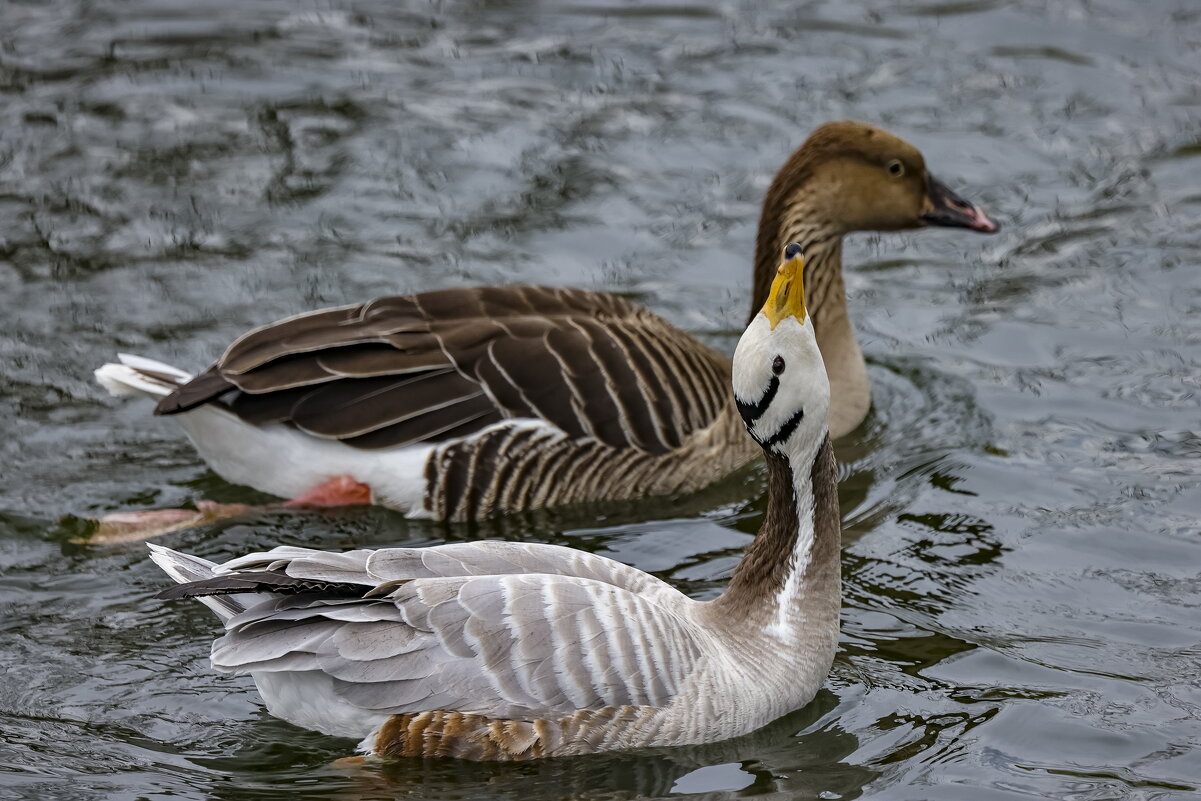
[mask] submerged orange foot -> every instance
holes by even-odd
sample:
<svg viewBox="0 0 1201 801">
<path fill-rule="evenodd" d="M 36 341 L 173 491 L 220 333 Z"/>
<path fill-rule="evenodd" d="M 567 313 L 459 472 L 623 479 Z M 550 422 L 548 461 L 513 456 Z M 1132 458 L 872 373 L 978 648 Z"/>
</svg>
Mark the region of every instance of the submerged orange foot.
<svg viewBox="0 0 1201 801">
<path fill-rule="evenodd" d="M 87 541 L 93 544 L 113 544 L 139 541 L 241 515 L 252 508 L 244 504 L 222 504 L 209 501 L 198 501 L 196 510 L 182 509 L 170 509 L 113 513 L 100 518 L 96 529 Z"/>
<path fill-rule="evenodd" d="M 372 504 L 372 494 L 369 486 L 358 481 L 347 474 L 330 479 L 305 493 L 288 501 L 284 505 L 289 507 L 300 506 L 329 507 L 368 504 Z"/>
<path fill-rule="evenodd" d="M 244 504 L 223 504 L 204 500 L 196 502 L 197 510 L 169 509 L 114 513 L 106 515 L 97 521 L 97 528 L 86 541 L 93 544 L 115 544 L 141 541 L 238 516 L 252 510 L 262 511 L 281 508 L 277 506 L 251 506 Z M 336 477 L 283 504 L 286 507 L 330 507 L 369 504 L 373 503 L 369 486 L 345 475 Z"/>
</svg>

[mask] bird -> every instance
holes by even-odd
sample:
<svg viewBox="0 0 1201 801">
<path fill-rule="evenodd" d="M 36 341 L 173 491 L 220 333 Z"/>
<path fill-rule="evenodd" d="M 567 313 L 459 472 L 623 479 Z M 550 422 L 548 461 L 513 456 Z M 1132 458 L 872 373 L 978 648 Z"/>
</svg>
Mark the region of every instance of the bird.
<svg viewBox="0 0 1201 801">
<path fill-rule="evenodd" d="M 150 543 L 151 559 L 178 583 L 158 594 L 165 599 L 196 598 L 220 616 L 226 631 L 211 646 L 214 669 L 252 676 L 269 712 L 286 721 L 330 735 L 356 738 L 367 757 L 432 757 L 508 761 L 715 742 L 749 733 L 809 703 L 825 680 L 837 648 L 841 597 L 837 470 L 828 425 L 830 388 L 804 297 L 804 259 L 799 244 L 788 246 L 760 312 L 753 317 L 735 349 L 730 383 L 741 423 L 767 464 L 768 503 L 761 527 L 720 596 L 706 601 L 692 599 L 657 577 L 605 557 L 558 545 L 494 540 L 334 553 L 287 545 L 218 564 Z"/>
<path fill-rule="evenodd" d="M 736 408 L 724 390 L 730 376 L 730 359 L 646 309 L 617 295 L 563 287 L 507 286 L 444 289 L 307 313 L 255 328 L 235 341 L 211 367 L 196 376 L 154 360 L 127 355 L 94 371 L 99 382 L 115 394 L 146 395 L 157 400 L 156 414 L 175 416 L 206 463 L 224 479 L 305 505 L 380 504 L 416 518 L 468 521 L 568 504 L 627 500 L 697 491 L 758 458 L 758 449 L 744 435 Z M 837 439 L 861 424 L 870 407 L 869 376 L 851 324 L 841 269 L 842 239 L 848 232 L 944 226 L 989 233 L 999 228 L 979 207 L 961 198 L 928 173 L 922 154 L 907 142 L 865 123 L 837 122 L 818 127 L 778 172 L 763 201 L 752 283 L 752 317 L 766 299 L 782 246 L 794 240 L 805 247 L 812 320 L 832 387 L 831 432 Z"/>
</svg>

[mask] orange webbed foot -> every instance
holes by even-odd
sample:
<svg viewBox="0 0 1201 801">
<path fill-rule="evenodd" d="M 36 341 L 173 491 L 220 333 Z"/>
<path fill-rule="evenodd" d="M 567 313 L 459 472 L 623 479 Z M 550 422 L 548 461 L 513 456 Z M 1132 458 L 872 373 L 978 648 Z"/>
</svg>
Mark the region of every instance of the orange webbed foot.
<svg viewBox="0 0 1201 801">
<path fill-rule="evenodd" d="M 372 504 L 372 494 L 369 486 L 348 475 L 342 475 L 331 479 L 288 501 L 284 505 L 290 507 L 301 506 L 324 507 Z"/>
</svg>

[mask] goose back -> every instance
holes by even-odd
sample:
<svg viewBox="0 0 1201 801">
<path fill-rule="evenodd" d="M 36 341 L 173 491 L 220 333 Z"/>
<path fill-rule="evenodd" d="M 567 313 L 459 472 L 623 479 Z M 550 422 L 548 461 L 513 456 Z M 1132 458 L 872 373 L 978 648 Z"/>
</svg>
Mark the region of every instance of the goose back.
<svg viewBox="0 0 1201 801">
<path fill-rule="evenodd" d="M 592 440 L 607 447 L 662 455 L 680 447 L 691 434 L 712 425 L 725 405 L 729 361 L 646 310 L 618 296 L 573 289 L 519 286 L 453 289 L 380 299 L 369 303 L 300 315 L 251 331 L 233 343 L 213 367 L 159 402 L 159 414 L 175 414 L 218 400 L 248 424 L 287 423 L 315 436 L 339 440 L 358 449 L 378 449 L 464 438 L 508 419 L 544 420 L 572 439 Z"/>
</svg>

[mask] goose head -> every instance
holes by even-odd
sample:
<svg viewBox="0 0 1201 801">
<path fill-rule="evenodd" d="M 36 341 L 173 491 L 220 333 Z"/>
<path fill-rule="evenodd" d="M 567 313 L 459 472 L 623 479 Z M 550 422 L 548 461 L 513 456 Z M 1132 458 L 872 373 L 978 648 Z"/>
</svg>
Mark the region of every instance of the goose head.
<svg viewBox="0 0 1201 801">
<path fill-rule="evenodd" d="M 847 121 L 824 124 L 816 129 L 779 170 L 765 196 L 757 238 L 753 310 L 763 301 L 782 248 L 789 242 L 799 242 L 816 262 L 809 269 L 840 269 L 840 259 L 828 257 L 846 234 L 859 231 L 894 231 L 933 227 L 960 228 L 982 233 L 994 233 L 1000 228 L 981 208 L 956 194 L 931 174 L 919 149 L 880 128 L 857 122 Z M 820 292 L 812 303 L 842 302 L 841 292 L 836 299 Z"/>
<path fill-rule="evenodd" d="M 831 231 L 841 235 L 857 231 L 895 231 L 932 226 L 964 228 L 983 233 L 994 233 L 1000 229 L 978 206 L 957 195 L 928 171 L 922 153 L 909 143 L 881 129 L 863 123 L 846 121 L 825 124 L 816 129 L 781 169 L 768 192 L 766 208 L 789 209 L 799 205 L 811 207 Z"/>
<path fill-rule="evenodd" d="M 749 324 L 734 351 L 732 378 L 736 404 L 751 437 L 771 456 L 785 457 L 795 470 L 808 472 L 808 464 L 826 437 L 830 395 L 829 381 L 806 307 L 803 281 L 804 257 L 800 244 L 792 243 L 784 249 L 784 258 L 775 275 L 766 302 Z"/>
</svg>

